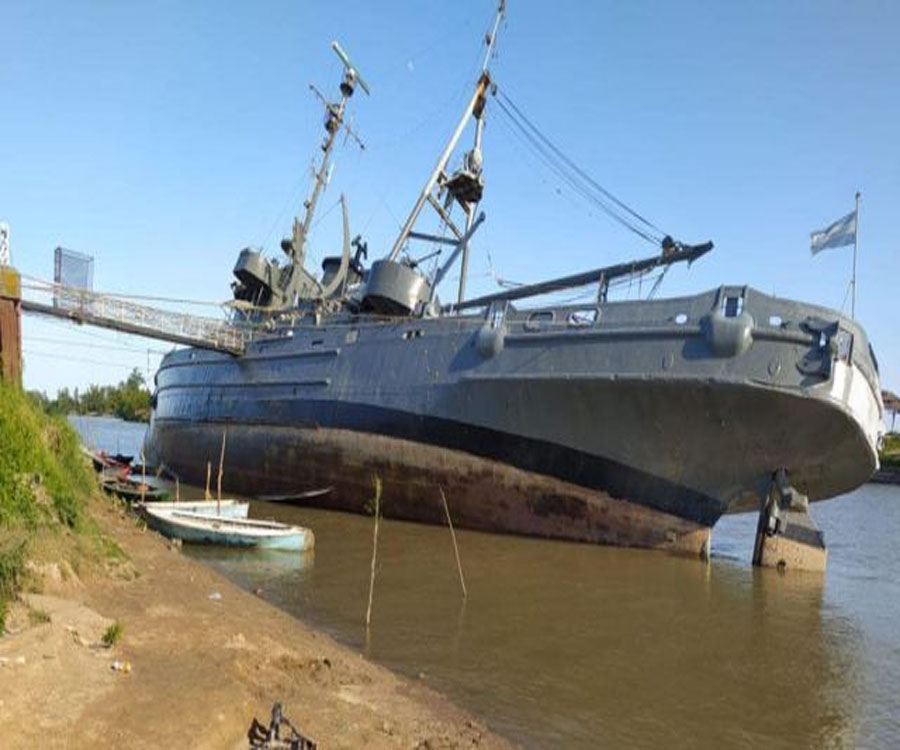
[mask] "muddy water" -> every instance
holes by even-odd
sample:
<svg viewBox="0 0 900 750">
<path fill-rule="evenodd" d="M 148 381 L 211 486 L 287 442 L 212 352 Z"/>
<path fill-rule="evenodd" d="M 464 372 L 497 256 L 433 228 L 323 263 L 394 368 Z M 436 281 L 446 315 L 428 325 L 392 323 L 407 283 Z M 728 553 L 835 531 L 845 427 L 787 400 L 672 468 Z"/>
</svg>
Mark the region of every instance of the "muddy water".
<svg viewBox="0 0 900 750">
<path fill-rule="evenodd" d="M 900 488 L 868 485 L 849 496 L 814 505 L 813 515 L 825 532 L 831 553 L 826 577 L 755 570 L 748 564 L 755 519 L 746 516 L 725 519 L 714 531 L 711 565 L 660 554 L 457 531 L 469 597 L 462 599 L 449 530 L 386 520 L 381 526 L 372 628 L 366 635 L 364 622 L 372 544 L 372 519 L 269 503 L 254 503 L 251 515 L 299 523 L 315 529 L 317 545 L 313 559 L 278 553 L 256 554 L 209 548 L 185 548 L 185 552 L 212 565 L 243 586 L 263 589 L 263 597 L 390 667 L 422 679 L 482 717 L 495 730 L 532 747 L 768 747 L 899 747 L 900 735 Z"/>
</svg>

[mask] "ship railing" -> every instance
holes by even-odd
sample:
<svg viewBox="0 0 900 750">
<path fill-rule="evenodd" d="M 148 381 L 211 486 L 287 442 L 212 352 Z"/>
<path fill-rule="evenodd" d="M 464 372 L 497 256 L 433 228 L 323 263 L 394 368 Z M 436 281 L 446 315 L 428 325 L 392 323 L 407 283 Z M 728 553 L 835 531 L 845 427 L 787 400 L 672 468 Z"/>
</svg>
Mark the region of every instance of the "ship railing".
<svg viewBox="0 0 900 750">
<path fill-rule="evenodd" d="M 22 302 L 23 310 L 53 316 L 173 343 L 242 355 L 256 332 L 255 326 L 141 304 L 124 295 L 105 294 L 30 278 L 22 284 L 23 296 Z"/>
</svg>

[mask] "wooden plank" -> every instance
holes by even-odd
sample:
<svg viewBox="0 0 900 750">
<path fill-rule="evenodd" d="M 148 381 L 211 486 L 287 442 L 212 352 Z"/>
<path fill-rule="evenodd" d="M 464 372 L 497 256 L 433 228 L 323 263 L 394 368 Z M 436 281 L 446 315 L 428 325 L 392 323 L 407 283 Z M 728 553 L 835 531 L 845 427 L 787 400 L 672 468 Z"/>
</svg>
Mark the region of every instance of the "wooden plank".
<svg viewBox="0 0 900 750">
<path fill-rule="evenodd" d="M 19 274 L 13 269 L 9 267 L 0 267 L 0 378 L 21 385 L 21 316 L 20 301 L 21 291 Z"/>
</svg>

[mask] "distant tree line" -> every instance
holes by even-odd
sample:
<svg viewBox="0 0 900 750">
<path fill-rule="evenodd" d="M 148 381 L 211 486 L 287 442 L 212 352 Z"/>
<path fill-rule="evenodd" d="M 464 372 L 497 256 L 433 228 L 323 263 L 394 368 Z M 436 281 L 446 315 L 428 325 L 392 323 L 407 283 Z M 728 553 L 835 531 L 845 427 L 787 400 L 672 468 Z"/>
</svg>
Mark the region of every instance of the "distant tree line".
<svg viewBox="0 0 900 750">
<path fill-rule="evenodd" d="M 880 461 L 883 467 L 900 468 L 900 434 L 896 433 L 890 433 L 885 436 L 882 450 L 880 454 Z"/>
<path fill-rule="evenodd" d="M 149 420 L 151 395 L 141 372 L 136 367 L 125 380 L 114 386 L 102 386 L 91 384 L 83 393 L 76 387 L 71 393 L 68 388 L 60 388 L 55 399 L 51 399 L 43 392 L 30 390 L 29 395 L 47 414 L 93 414 L 114 415 L 129 421 L 145 421 Z"/>
</svg>

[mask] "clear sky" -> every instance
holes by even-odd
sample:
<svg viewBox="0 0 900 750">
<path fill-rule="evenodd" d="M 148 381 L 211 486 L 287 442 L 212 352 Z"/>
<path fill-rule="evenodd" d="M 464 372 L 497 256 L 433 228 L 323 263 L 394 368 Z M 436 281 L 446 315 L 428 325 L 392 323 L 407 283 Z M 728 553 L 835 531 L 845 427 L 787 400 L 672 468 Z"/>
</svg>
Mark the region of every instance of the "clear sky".
<svg viewBox="0 0 900 750">
<path fill-rule="evenodd" d="M 338 38 L 372 86 L 372 97 L 356 94 L 350 110 L 368 149 L 342 144 L 309 251 L 315 261 L 340 249 L 340 211 L 333 210 L 340 191 L 348 195 L 352 229 L 367 237 L 372 258 L 386 253 L 472 89 L 494 0 L 377 2 L 52 2 L 4 0 L 0 9 L 0 219 L 10 222 L 13 262 L 24 274 L 52 279 L 52 249 L 59 245 L 94 255 L 97 290 L 215 301 L 227 299 L 235 255 L 245 245 L 261 246 L 274 254 L 310 186 L 309 167 L 323 133 L 321 108 L 307 84 L 334 94 L 342 67 L 328 45 Z M 493 73 L 498 84 L 557 144 L 595 178 L 675 237 L 691 243 L 714 239 L 717 250 L 692 267 L 669 272 L 662 294 L 689 294 L 727 283 L 747 283 L 765 292 L 840 308 L 845 302 L 853 249 L 841 248 L 810 257 L 808 234 L 852 210 L 855 190 L 862 191 L 857 311 L 879 356 L 884 386 L 900 391 L 900 242 L 900 2 L 599 2 L 510 0 Z M 491 291 L 488 253 L 496 272 L 512 280 L 531 281 L 650 254 L 654 250 L 586 205 L 524 149 L 497 108 L 489 104 L 485 143 L 487 221 L 474 241 L 470 293 Z M 45 390 L 119 381 L 133 366 L 153 371 L 166 344 L 29 317 L 24 326 L 25 386 Z"/>
</svg>

